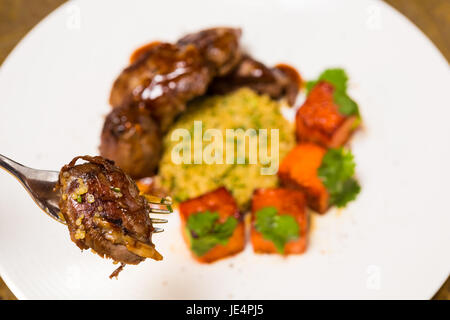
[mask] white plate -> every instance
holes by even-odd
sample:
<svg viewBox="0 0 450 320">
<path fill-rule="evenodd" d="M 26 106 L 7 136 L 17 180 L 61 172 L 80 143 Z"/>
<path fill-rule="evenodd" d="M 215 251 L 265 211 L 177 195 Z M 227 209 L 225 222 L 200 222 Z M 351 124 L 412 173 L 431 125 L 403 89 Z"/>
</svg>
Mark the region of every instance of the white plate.
<svg viewBox="0 0 450 320">
<path fill-rule="evenodd" d="M 133 1 L 87 0 L 65 4 L 32 30 L 17 47 L 2 66 L 0 76 L 0 152 L 31 167 L 57 169 L 78 154 L 96 154 L 103 117 L 109 110 L 107 99 L 112 82 L 125 65 L 132 50 L 148 41 L 159 39 L 172 41 L 187 32 L 215 25 L 243 26 L 244 34 L 242 41 L 252 54 L 266 63 L 287 62 L 297 67 L 305 78 L 313 78 L 329 66 L 343 66 L 351 76 L 350 94 L 360 105 L 365 128 L 354 137 L 352 145 L 356 158 L 358 175 L 363 187 L 358 199 L 342 212 L 334 211 L 315 219 L 309 250 L 302 256 L 285 258 L 253 254 L 250 245 L 238 256 L 209 265 L 200 265 L 192 260 L 181 238 L 178 215 L 173 215 L 163 234 L 155 236 L 155 242 L 166 259 L 162 262 L 147 261 L 137 266 L 128 266 L 117 281 L 108 279 L 114 265 L 88 252 L 83 253 L 70 241 L 67 229 L 51 220 L 39 210 L 14 178 L 5 173 L 0 173 L 0 274 L 18 298 L 141 298 L 150 299 L 211 298 L 430 298 L 448 276 L 450 268 L 450 215 L 448 203 L 450 116 L 448 93 L 450 82 L 449 66 L 439 52 L 421 32 L 396 11 L 379 1 L 263 1 L 259 0 L 197 1 Z"/>
</svg>

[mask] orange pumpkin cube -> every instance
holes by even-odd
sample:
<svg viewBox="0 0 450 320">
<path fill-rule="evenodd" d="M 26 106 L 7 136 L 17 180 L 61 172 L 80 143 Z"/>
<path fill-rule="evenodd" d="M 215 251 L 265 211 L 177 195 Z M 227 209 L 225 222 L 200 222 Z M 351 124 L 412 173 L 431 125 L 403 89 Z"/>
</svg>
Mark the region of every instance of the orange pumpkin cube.
<svg viewBox="0 0 450 320">
<path fill-rule="evenodd" d="M 243 250 L 245 246 L 245 229 L 244 222 L 235 200 L 227 189 L 222 187 L 215 190 L 195 198 L 180 203 L 179 208 L 183 236 L 188 246 L 191 250 L 192 256 L 198 261 L 204 263 L 209 263 L 225 257 L 233 255 Z M 225 239 L 221 238 L 222 241 L 209 249 L 205 252 L 205 243 L 202 243 L 202 234 L 196 234 L 195 230 L 190 229 L 190 225 L 194 225 L 194 220 L 189 219 L 194 215 L 197 223 L 202 223 L 201 227 L 204 229 L 204 224 L 213 223 L 215 231 L 226 225 L 235 225 L 234 229 L 223 230 L 221 236 L 229 232 L 230 236 Z M 213 222 L 207 219 L 214 219 L 213 214 L 218 218 Z M 199 222 L 198 218 L 205 220 Z M 211 233 L 205 236 L 211 237 Z M 227 221 L 230 217 L 232 221 Z M 196 242 L 195 247 L 193 242 Z M 196 250 L 195 248 L 201 248 Z"/>
<path fill-rule="evenodd" d="M 323 213 L 329 208 L 329 194 L 327 190 L 319 177 L 317 172 L 322 163 L 322 160 L 327 151 L 326 149 L 318 145 L 311 143 L 301 143 L 291 150 L 288 154 L 282 161 L 279 168 L 278 175 L 284 186 L 291 188 L 299 189 L 305 193 L 308 206 L 319 213 Z"/>
<path fill-rule="evenodd" d="M 300 254 L 306 251 L 308 240 L 308 218 L 305 205 L 305 198 L 303 193 L 297 190 L 278 188 L 269 188 L 267 189 L 259 189 L 255 190 L 252 200 L 252 217 L 251 240 L 254 252 L 261 253 L 280 253 L 280 249 L 270 237 L 272 231 L 270 227 L 282 225 L 276 222 L 272 223 L 264 230 L 258 229 L 257 219 L 263 219 L 257 215 L 265 209 L 270 209 L 279 216 L 289 216 L 293 218 L 289 220 L 298 225 L 298 235 L 297 239 L 293 239 L 285 242 L 283 255 L 296 254 Z M 280 233 L 285 236 L 288 229 L 285 227 L 277 231 L 273 230 L 274 234 L 279 238 Z"/>
<path fill-rule="evenodd" d="M 160 178 L 159 178 L 155 176 L 153 177 L 147 177 L 136 180 L 136 184 L 140 192 L 143 194 L 157 198 L 161 198 L 166 197 L 168 193 L 164 190 L 161 184 Z"/>
<path fill-rule="evenodd" d="M 359 116 L 355 115 L 347 116 L 339 112 L 339 107 L 334 101 L 334 88 L 332 84 L 322 81 L 313 87 L 305 102 L 297 112 L 296 117 L 296 133 L 298 142 L 313 142 L 329 148 L 339 147 L 346 143 L 350 136 L 358 126 L 360 121 Z"/>
</svg>

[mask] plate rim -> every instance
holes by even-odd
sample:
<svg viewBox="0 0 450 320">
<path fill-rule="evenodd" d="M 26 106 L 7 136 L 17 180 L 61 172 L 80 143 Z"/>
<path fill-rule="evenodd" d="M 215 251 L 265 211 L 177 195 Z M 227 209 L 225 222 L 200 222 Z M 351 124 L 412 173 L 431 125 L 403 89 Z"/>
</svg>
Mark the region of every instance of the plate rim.
<svg viewBox="0 0 450 320">
<path fill-rule="evenodd" d="M 64 10 L 78 1 L 70 0 L 60 5 L 48 14 L 29 30 L 13 48 L 4 60 L 0 67 L 0 77 L 5 66 L 11 64 L 12 58 L 16 53 L 23 46 L 26 41 L 41 29 L 42 25 L 46 24 L 52 17 L 60 14 Z M 439 55 L 441 60 L 449 65 L 449 62 L 443 54 L 430 38 L 411 20 L 390 4 L 384 1 L 378 0 L 365 0 L 375 3 L 380 6 L 382 6 L 387 10 L 394 12 L 398 19 L 401 19 L 408 24 L 414 29 L 428 42 L 428 46 L 433 47 L 433 51 Z M 3 264 L 0 261 L 0 275 L 5 283 L 17 298 L 23 300 L 28 300 L 27 294 L 22 291 L 19 286 L 10 279 L 9 274 Z M 440 277 L 439 285 L 429 298 L 431 299 L 445 282 L 450 275 L 444 275 Z M 269 0 L 266 2 L 276 2 L 276 0 Z M 429 294 L 424 292 L 424 296 Z M 284 5 L 279 3 L 280 6 Z M 205 1 L 207 0 L 200 0 Z"/>
</svg>

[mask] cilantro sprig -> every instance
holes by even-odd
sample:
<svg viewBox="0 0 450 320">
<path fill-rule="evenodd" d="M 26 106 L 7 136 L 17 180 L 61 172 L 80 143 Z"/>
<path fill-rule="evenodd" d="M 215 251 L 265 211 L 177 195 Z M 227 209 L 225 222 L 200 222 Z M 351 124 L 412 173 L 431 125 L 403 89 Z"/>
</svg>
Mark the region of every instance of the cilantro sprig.
<svg viewBox="0 0 450 320">
<path fill-rule="evenodd" d="M 355 199 L 361 188 L 358 182 L 353 178 L 354 174 L 355 166 L 353 154 L 350 151 L 343 148 L 333 148 L 328 150 L 323 158 L 322 163 L 318 171 L 318 175 L 328 191 L 330 195 L 330 204 L 339 207 L 344 207 L 349 202 Z"/>
<path fill-rule="evenodd" d="M 333 85 L 335 90 L 333 95 L 334 101 L 339 107 L 339 112 L 345 115 L 359 115 L 359 110 L 358 106 L 355 101 L 350 98 L 346 93 L 347 87 L 348 77 L 344 69 L 337 68 L 328 69 L 323 72 L 322 73 L 317 80 L 312 81 L 308 81 L 306 85 L 307 93 L 311 91 L 317 83 L 321 81 L 325 81 Z"/>
<path fill-rule="evenodd" d="M 278 215 L 276 207 L 265 207 L 256 212 L 255 229 L 261 233 L 264 239 L 272 241 L 279 253 L 284 254 L 284 247 L 287 242 L 298 239 L 300 233 L 299 226 L 293 216 L 289 215 Z"/>
<path fill-rule="evenodd" d="M 190 215 L 187 222 L 186 231 L 190 239 L 191 249 L 197 256 L 202 256 L 215 246 L 219 244 L 226 245 L 229 239 L 233 233 L 238 223 L 237 219 L 233 217 L 228 217 L 224 223 L 219 223 L 219 214 L 216 212 L 204 211 L 206 212 L 201 212 Z"/>
</svg>

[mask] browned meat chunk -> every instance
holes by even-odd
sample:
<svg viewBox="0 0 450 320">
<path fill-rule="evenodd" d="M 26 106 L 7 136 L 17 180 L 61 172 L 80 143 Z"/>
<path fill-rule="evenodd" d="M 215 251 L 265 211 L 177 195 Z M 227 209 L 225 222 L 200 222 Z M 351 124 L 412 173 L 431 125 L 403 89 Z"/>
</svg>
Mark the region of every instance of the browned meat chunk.
<svg viewBox="0 0 450 320">
<path fill-rule="evenodd" d="M 131 104 L 141 105 L 151 111 L 152 115 L 158 122 L 164 132 L 179 113 L 185 110 L 185 103 L 189 100 L 204 93 L 211 78 L 210 72 L 204 63 L 199 51 L 195 46 L 189 45 L 181 48 L 167 43 L 161 43 L 152 47 L 134 63 L 124 70 L 114 83 L 110 97 L 110 103 L 114 108 Z"/>
<path fill-rule="evenodd" d="M 150 117 L 150 113 L 147 109 L 134 106 L 126 106 L 113 109 L 106 118 L 101 136 L 100 154 L 104 157 L 115 161 L 118 166 L 134 178 L 139 178 L 153 175 L 157 168 L 162 150 L 162 141 L 160 129 L 156 122 Z"/>
<path fill-rule="evenodd" d="M 131 58 L 132 63 L 119 76 L 114 83 L 110 97 L 110 104 L 119 110 L 113 110 L 106 119 L 103 129 L 100 150 L 102 156 L 113 160 L 126 172 L 135 178 L 139 178 L 151 175 L 155 172 L 161 153 L 160 134 L 164 134 L 177 116 L 185 110 L 187 101 L 204 94 L 213 77 L 221 75 L 235 67 L 240 58 L 239 41 L 241 30 L 229 28 L 215 28 L 188 35 L 183 38 L 176 44 L 154 42 L 140 49 Z"/>
<path fill-rule="evenodd" d="M 208 89 L 210 94 L 225 94 L 242 87 L 248 87 L 261 94 L 266 94 L 275 99 L 286 98 L 290 105 L 294 104 L 302 82 L 301 78 L 297 71 L 291 67 L 286 65 L 279 65 L 273 68 L 269 68 L 262 63 L 248 56 L 244 56 L 237 66 L 228 74 L 222 77 L 218 77 L 213 80 Z"/>
<path fill-rule="evenodd" d="M 161 260 L 162 256 L 156 251 L 151 239 L 153 228 L 149 215 L 149 205 L 145 198 L 140 195 L 135 183 L 120 169 L 114 166 L 113 162 L 100 157 L 81 156 L 75 158 L 61 169 L 58 188 L 61 195 L 60 206 L 61 212 L 67 223 L 72 241 L 81 249 L 91 249 L 101 256 L 113 259 L 124 264 L 138 264 L 146 258 Z M 88 162 L 81 164 L 75 164 L 79 158 Z"/>
<path fill-rule="evenodd" d="M 207 29 L 195 33 L 189 34 L 181 38 L 177 43 L 177 45 L 182 46 L 194 45 L 200 52 L 209 66 L 214 76 L 221 76 L 226 74 L 232 70 L 237 64 L 241 58 L 241 52 L 239 48 L 239 41 L 241 34 L 241 30 L 239 29 L 222 27 Z"/>
<path fill-rule="evenodd" d="M 236 65 L 240 57 L 239 45 L 240 29 L 216 28 L 185 36 L 175 45 L 167 43 L 154 43 L 138 54 L 136 60 L 120 74 L 113 85 L 110 96 L 110 104 L 114 107 L 136 104 L 147 107 L 161 127 L 162 132 L 165 132 L 178 114 L 184 111 L 186 102 L 205 93 L 208 86 L 214 76 L 227 72 Z"/>
</svg>

